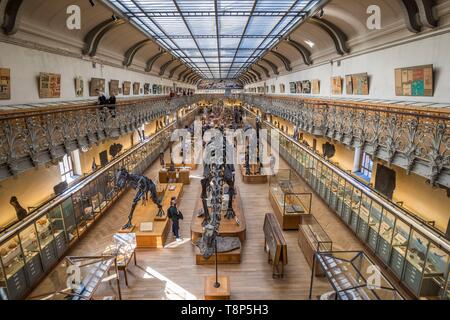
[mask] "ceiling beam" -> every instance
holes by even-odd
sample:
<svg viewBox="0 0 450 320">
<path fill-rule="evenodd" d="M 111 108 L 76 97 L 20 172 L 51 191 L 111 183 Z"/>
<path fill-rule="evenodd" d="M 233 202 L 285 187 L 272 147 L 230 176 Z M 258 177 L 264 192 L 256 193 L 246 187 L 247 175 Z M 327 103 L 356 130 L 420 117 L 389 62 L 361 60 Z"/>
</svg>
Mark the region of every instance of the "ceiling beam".
<svg viewBox="0 0 450 320">
<path fill-rule="evenodd" d="M 298 51 L 302 57 L 305 64 L 305 65 L 309 65 L 308 66 L 312 64 L 311 57 L 311 52 L 304 46 L 296 41 L 289 38 L 286 41 L 286 42 Z"/>
<path fill-rule="evenodd" d="M 235 53 L 232 61 L 230 65 L 231 67 L 234 65 L 235 61 L 237 55 L 245 35 L 247 31 L 249 25 L 252 18 L 252 15 L 255 11 L 257 4 L 258 0 L 254 0 L 252 8 L 250 12 L 249 18 L 247 20 L 246 24 L 244 28 L 238 45 L 235 51 Z M 229 78 L 230 68 L 227 73 L 227 77 L 225 78 Z"/>
<path fill-rule="evenodd" d="M 127 67 L 131 66 L 132 63 L 134 58 L 138 51 L 146 45 L 151 43 L 152 41 L 148 39 L 146 39 L 135 44 L 126 51 L 123 63 L 123 65 Z"/>
<path fill-rule="evenodd" d="M 273 51 L 273 50 L 269 52 L 272 54 L 280 60 L 281 60 L 284 65 L 285 69 L 289 72 L 292 71 L 291 65 L 291 61 L 286 57 L 282 54 L 276 51 Z"/>
<path fill-rule="evenodd" d="M 182 79 L 183 82 L 186 82 L 187 81 L 187 77 L 194 73 L 195 72 L 191 69 L 189 69 L 189 72 L 184 75 Z"/>
<path fill-rule="evenodd" d="M 257 76 L 248 69 L 247 68 L 246 73 L 252 80 L 252 82 L 257 82 L 258 80 Z"/>
<path fill-rule="evenodd" d="M 185 17 L 184 16 L 182 11 L 178 4 L 177 0 L 173 0 L 173 4 L 174 4 L 182 19 L 188 31 L 192 38 L 192 39 L 201 55 L 205 63 L 208 67 L 209 69 L 209 65 L 206 60 L 206 59 L 203 54 L 203 52 L 200 47 Z M 213 75 L 212 71 L 210 70 L 211 75 Z"/>
<path fill-rule="evenodd" d="M 173 76 L 176 70 L 180 68 L 182 66 L 184 66 L 180 61 L 179 64 L 173 67 L 169 72 L 169 78 L 170 80 Z"/>
<path fill-rule="evenodd" d="M 416 3 L 419 10 L 419 14 L 422 24 L 429 28 L 435 28 L 437 27 L 439 23 L 439 19 L 435 17 L 433 10 L 434 6 L 436 5 L 436 1 L 434 0 L 416 0 Z"/>
<path fill-rule="evenodd" d="M 154 64 L 159 58 L 168 53 L 169 52 L 163 51 L 160 52 L 149 58 L 149 59 L 146 64 L 146 68 L 145 71 L 147 72 L 151 72 L 152 69 Z"/>
<path fill-rule="evenodd" d="M 258 62 L 253 66 L 256 66 L 263 70 L 263 71 L 268 79 L 269 77 L 270 79 L 270 75 L 269 70 L 262 65 L 260 64 L 262 63 Z"/>
<path fill-rule="evenodd" d="M 187 67 L 185 67 L 187 68 L 183 71 L 179 73 L 177 80 L 180 81 L 181 79 L 184 75 L 185 74 L 191 69 Z"/>
<path fill-rule="evenodd" d="M 261 58 L 260 61 L 263 62 L 264 62 L 270 66 L 272 70 L 275 75 L 279 75 L 278 69 L 277 65 L 272 62 L 269 60 L 265 58 Z"/>
<path fill-rule="evenodd" d="M 162 65 L 160 68 L 159 76 L 163 76 L 164 75 L 167 68 L 168 67 L 172 64 L 172 63 L 177 61 L 177 60 L 173 58 L 171 59 Z"/>
<path fill-rule="evenodd" d="M 318 27 L 324 31 L 329 35 L 333 42 L 335 46 L 336 51 L 339 55 L 343 55 L 350 52 L 350 50 L 347 45 L 347 39 L 348 39 L 346 35 L 339 27 L 323 18 L 312 17 L 306 21 Z"/>
<path fill-rule="evenodd" d="M 84 39 L 85 47 L 82 54 L 88 55 L 92 57 L 96 55 L 99 45 L 101 41 L 107 33 L 124 24 L 127 22 L 125 19 L 119 19 L 115 20 L 109 19 L 99 24 L 88 32 Z"/>
<path fill-rule="evenodd" d="M 2 16 L 0 17 L 1 27 L 5 35 L 13 35 L 18 31 L 19 25 L 23 11 L 23 4 L 28 0 L 2 0 L 0 4 L 0 13 Z"/>
<path fill-rule="evenodd" d="M 250 68 L 249 66 L 249 71 L 253 72 L 257 77 L 260 81 L 263 80 L 263 79 L 260 72 L 256 71 L 253 67 L 252 65 Z"/>
</svg>

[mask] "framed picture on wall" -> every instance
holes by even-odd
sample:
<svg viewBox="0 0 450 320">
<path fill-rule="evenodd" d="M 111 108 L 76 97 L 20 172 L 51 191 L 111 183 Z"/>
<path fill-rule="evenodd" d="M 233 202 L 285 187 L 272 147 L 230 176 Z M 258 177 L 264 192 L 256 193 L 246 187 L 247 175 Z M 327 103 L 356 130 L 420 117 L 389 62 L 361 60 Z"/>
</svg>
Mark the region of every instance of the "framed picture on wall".
<svg viewBox="0 0 450 320">
<path fill-rule="evenodd" d="M 311 81 L 311 86 L 312 94 L 320 94 L 320 81 L 321 80 L 315 79 Z"/>
<path fill-rule="evenodd" d="M 104 93 L 105 91 L 105 86 L 106 82 L 105 79 L 99 78 L 92 78 L 90 82 L 90 96 L 97 96 L 97 90 Z"/>
<path fill-rule="evenodd" d="M 144 86 L 144 94 L 147 95 L 151 93 L 150 90 L 150 85 L 149 83 L 145 83 Z"/>
<path fill-rule="evenodd" d="M 10 69 L 6 68 L 0 68 L 0 100 L 7 100 L 11 99 L 11 86 L 10 73 Z"/>
<path fill-rule="evenodd" d="M 301 82 L 302 89 L 302 93 L 306 94 L 310 94 L 311 92 L 311 81 L 307 80 Z"/>
<path fill-rule="evenodd" d="M 355 74 L 351 75 L 352 81 L 352 88 L 353 94 L 358 95 L 368 95 L 369 93 L 369 81 L 368 74 L 366 73 L 362 73 L 358 74 Z"/>
<path fill-rule="evenodd" d="M 61 75 L 59 74 L 45 73 L 40 73 L 39 80 L 39 97 L 42 98 L 60 98 L 61 90 Z"/>
<path fill-rule="evenodd" d="M 158 88 L 156 84 L 153 84 L 152 88 L 153 94 L 157 94 Z"/>
<path fill-rule="evenodd" d="M 76 97 L 83 97 L 84 95 L 84 81 L 82 77 L 76 77 L 75 80 L 75 93 Z"/>
<path fill-rule="evenodd" d="M 290 92 L 291 94 L 295 94 L 296 92 L 296 82 L 291 82 L 289 83 L 290 87 Z"/>
<path fill-rule="evenodd" d="M 296 81 L 295 86 L 296 84 L 296 93 L 302 93 L 302 82 L 300 81 Z"/>
<path fill-rule="evenodd" d="M 119 80 L 111 80 L 109 83 L 109 92 L 110 96 L 111 94 L 118 95 L 119 93 Z"/>
<path fill-rule="evenodd" d="M 346 89 L 346 93 L 347 95 L 351 95 L 353 94 L 353 90 L 352 77 L 351 75 L 346 75 L 345 77 Z"/>
<path fill-rule="evenodd" d="M 139 95 L 140 93 L 140 83 L 138 82 L 134 82 L 133 85 L 133 95 Z"/>
<path fill-rule="evenodd" d="M 275 85 L 271 85 L 271 93 L 275 93 L 276 89 L 276 86 Z"/>
<path fill-rule="evenodd" d="M 332 90 L 332 94 L 335 95 L 342 95 L 342 77 L 338 76 L 337 77 L 333 77 L 331 78 Z"/>
<path fill-rule="evenodd" d="M 124 82 L 123 83 L 123 95 L 130 95 L 131 91 L 131 83 L 130 81 L 126 81 Z"/>
<path fill-rule="evenodd" d="M 434 86 L 433 65 L 425 65 L 423 66 L 418 66 L 414 67 L 402 68 L 395 69 L 395 91 L 397 96 L 434 96 Z"/>
</svg>

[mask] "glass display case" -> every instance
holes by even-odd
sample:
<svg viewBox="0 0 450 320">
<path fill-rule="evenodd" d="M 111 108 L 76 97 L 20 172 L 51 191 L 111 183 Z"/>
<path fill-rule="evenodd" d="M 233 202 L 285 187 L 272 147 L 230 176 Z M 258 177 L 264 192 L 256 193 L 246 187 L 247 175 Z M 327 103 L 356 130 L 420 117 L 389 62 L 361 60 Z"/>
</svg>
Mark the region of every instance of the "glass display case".
<svg viewBox="0 0 450 320">
<path fill-rule="evenodd" d="M 380 259 L 416 297 L 439 297 L 443 299 L 448 296 L 448 259 L 450 243 L 444 234 L 433 228 L 425 221 L 411 214 L 400 206 L 385 198 L 372 188 L 362 183 L 349 174 L 318 155 L 308 147 L 280 132 L 280 154 L 286 161 L 330 207 Z M 283 198 L 283 192 L 273 189 L 279 200 Z M 265 121 L 262 126 L 270 130 L 277 130 Z"/>
<path fill-rule="evenodd" d="M 36 229 L 37 224 L 32 224 L 20 232 L 19 236 L 25 260 L 25 269 L 28 280 L 30 284 L 34 284 L 40 279 L 44 272 L 43 267 L 41 260 L 40 253 L 41 251 L 39 245 L 38 237 Z"/>
<path fill-rule="evenodd" d="M 49 277 L 45 279 L 43 285 L 31 294 L 30 300 L 89 300 L 102 297 L 109 297 L 109 299 L 121 298 L 119 278 L 115 256 L 93 256 L 75 257 L 71 256 L 65 258 L 51 273 Z M 67 284 L 68 276 L 75 272 L 79 273 L 80 277 L 78 282 L 76 279 L 68 286 Z M 111 269 L 115 269 L 115 273 L 110 272 Z"/>
<path fill-rule="evenodd" d="M 287 169 L 288 170 L 279 170 L 276 175 L 270 177 L 269 190 L 269 198 L 275 213 L 283 230 L 298 230 L 302 217 L 310 214 L 311 208 L 312 194 L 303 192 L 303 188 L 299 179 L 292 174 L 291 170 Z"/>
<path fill-rule="evenodd" d="M 307 261 L 311 268 L 313 263 L 314 257 L 315 252 L 330 252 L 333 248 L 333 244 L 331 239 L 312 214 L 304 217 L 303 218 L 299 227 L 298 244 L 302 251 Z M 320 268 L 315 268 L 315 276 L 323 276 L 324 274 Z"/>
<path fill-rule="evenodd" d="M 404 300 L 403 296 L 400 294 L 364 252 L 354 251 L 356 252 L 317 252 L 314 257 L 318 266 L 322 269 L 334 291 L 331 299 L 340 300 Z M 373 285 L 371 279 L 375 271 L 379 274 L 379 283 Z M 312 297 L 312 293 L 314 281 L 314 277 L 311 277 L 310 294 L 310 300 Z"/>
<path fill-rule="evenodd" d="M 14 225 L 12 229 L 5 230 L 0 233 L 0 297 L 7 299 L 20 299 L 30 292 L 34 285 L 45 274 L 55 266 L 57 262 L 80 237 L 108 208 L 125 190 L 115 187 L 115 175 L 118 169 L 122 167 L 128 168 L 130 172 L 141 173 L 158 157 L 160 152 L 166 149 L 170 140 L 170 136 L 175 127 L 172 123 L 154 136 L 135 146 L 131 149 L 123 152 L 108 164 L 88 176 L 70 189 L 70 193 L 66 193 L 57 197 L 30 214 L 27 219 Z"/>
<path fill-rule="evenodd" d="M 7 293 L 8 299 L 17 299 L 23 296 L 27 291 L 28 286 L 27 285 L 25 263 L 25 259 L 20 242 L 19 236 L 18 235 L 1 244 L 0 249 L 0 258 L 2 269 L 0 284 L 2 291 Z"/>
</svg>

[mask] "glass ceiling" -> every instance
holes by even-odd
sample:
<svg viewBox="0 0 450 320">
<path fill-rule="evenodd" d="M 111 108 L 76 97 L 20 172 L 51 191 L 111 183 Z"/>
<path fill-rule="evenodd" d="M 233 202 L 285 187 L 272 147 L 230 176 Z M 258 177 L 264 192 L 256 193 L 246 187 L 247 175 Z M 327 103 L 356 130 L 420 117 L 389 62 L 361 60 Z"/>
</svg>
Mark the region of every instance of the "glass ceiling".
<svg viewBox="0 0 450 320">
<path fill-rule="evenodd" d="M 163 47 L 190 67 L 203 78 L 216 79 L 225 79 L 236 78 L 263 55 L 285 35 L 298 22 L 304 18 L 320 0 L 108 0 L 121 12 L 128 17 L 146 33 L 153 38 Z"/>
</svg>

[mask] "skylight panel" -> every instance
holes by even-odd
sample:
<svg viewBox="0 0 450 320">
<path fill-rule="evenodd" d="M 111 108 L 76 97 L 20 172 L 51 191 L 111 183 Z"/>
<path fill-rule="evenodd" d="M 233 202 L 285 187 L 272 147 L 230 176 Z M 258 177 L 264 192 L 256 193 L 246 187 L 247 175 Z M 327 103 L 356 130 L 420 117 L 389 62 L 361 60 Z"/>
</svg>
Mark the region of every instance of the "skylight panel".
<svg viewBox="0 0 450 320">
<path fill-rule="evenodd" d="M 183 60 L 192 68 L 207 77 L 233 77 L 257 60 L 279 41 L 280 36 L 284 35 L 313 8 L 317 5 L 319 0 L 179 0 L 107 0 L 132 21 L 145 33 L 156 40 L 161 46 Z"/>
</svg>

